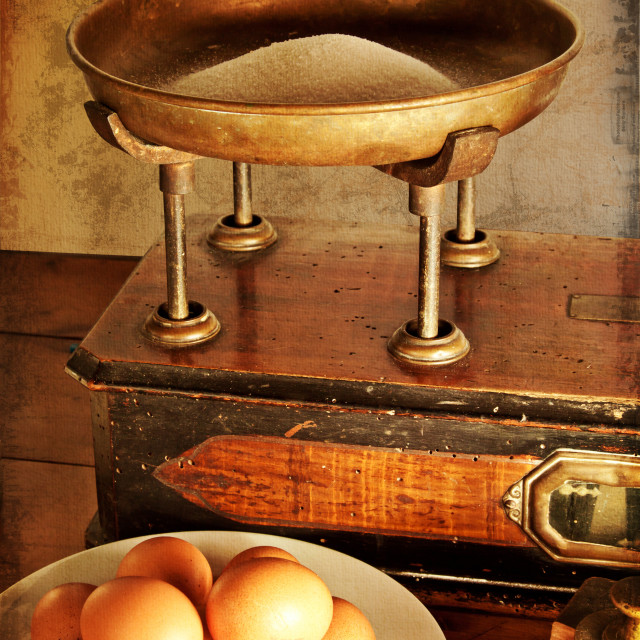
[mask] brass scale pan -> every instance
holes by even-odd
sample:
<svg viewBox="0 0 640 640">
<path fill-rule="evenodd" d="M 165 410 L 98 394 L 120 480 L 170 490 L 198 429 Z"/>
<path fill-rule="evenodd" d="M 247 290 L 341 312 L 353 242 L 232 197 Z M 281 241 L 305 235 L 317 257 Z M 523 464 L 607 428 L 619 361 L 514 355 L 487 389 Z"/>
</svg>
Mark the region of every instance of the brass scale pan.
<svg viewBox="0 0 640 640">
<path fill-rule="evenodd" d="M 438 317 L 439 221 L 446 181 L 461 180 L 467 182 L 491 160 L 498 136 L 508 134 L 541 113 L 554 99 L 570 62 L 582 46 L 583 34 L 574 15 L 549 0 L 228 0 L 102 0 L 78 16 L 67 32 L 70 56 L 81 69 L 95 101 L 118 116 L 127 133 L 159 148 L 234 161 L 234 171 L 258 163 L 280 165 L 374 165 L 410 183 L 409 210 L 421 216 L 418 319 L 404 324 L 393 335 L 387 347 L 395 358 L 418 365 L 447 364 L 466 356 L 470 344 L 456 325 Z M 454 81 L 460 89 L 436 95 L 365 102 L 321 104 L 276 104 L 216 100 L 163 91 L 173 80 L 275 42 L 319 34 L 339 34 L 360 37 L 420 59 Z M 146 337 L 165 344 L 191 344 L 210 339 L 219 332 L 219 322 L 204 305 L 187 301 L 183 195 L 193 187 L 193 161 L 161 165 L 161 187 L 165 195 L 165 221 L 168 303 L 157 308 L 142 327 Z M 232 227 L 220 220 L 207 239 L 214 248 L 226 247 L 232 238 L 235 251 L 269 246 L 277 237 L 267 220 L 237 214 Z M 452 244 L 466 256 L 470 247 L 489 265 L 500 253 L 486 237 L 476 244 L 469 208 L 466 225 L 474 242 Z M 241 204 L 250 197 L 248 175 L 233 181 Z M 413 165 L 423 163 L 416 179 Z M 434 158 L 433 171 L 422 169 Z"/>
<path fill-rule="evenodd" d="M 529 121 L 553 102 L 570 62 L 582 46 L 583 32 L 572 13 L 549 0 L 192 0 L 103 0 L 79 15 L 68 31 L 68 48 L 75 63 L 81 68 L 93 98 L 116 112 L 126 128 L 143 140 L 199 155 L 249 163 L 305 165 L 379 165 L 432 157 L 440 151 L 449 132 L 492 125 L 504 136 Z M 458 83 L 463 88 L 447 93 L 416 98 L 344 104 L 250 104 L 178 95 L 158 88 L 176 76 L 242 55 L 269 43 L 295 38 L 331 32 L 362 37 L 423 60 Z"/>
</svg>

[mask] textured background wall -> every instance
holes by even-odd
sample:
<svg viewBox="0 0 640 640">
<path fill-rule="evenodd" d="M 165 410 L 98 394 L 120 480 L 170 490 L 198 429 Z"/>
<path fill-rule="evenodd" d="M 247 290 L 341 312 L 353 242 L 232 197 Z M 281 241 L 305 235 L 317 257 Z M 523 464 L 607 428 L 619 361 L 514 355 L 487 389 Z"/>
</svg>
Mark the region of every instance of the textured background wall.
<svg viewBox="0 0 640 640">
<path fill-rule="evenodd" d="M 1 54 L 0 249 L 139 255 L 162 233 L 161 196 L 155 167 L 140 164 L 105 144 L 89 126 L 81 104 L 89 98 L 81 75 L 66 55 L 64 36 L 67 26 L 77 12 L 89 3 L 84 0 L 0 0 Z M 583 51 L 570 66 L 568 77 L 555 102 L 540 117 L 501 141 L 494 162 L 478 179 L 478 214 L 481 227 L 629 237 L 639 236 L 638 191 L 638 0 L 563 0 L 582 20 L 588 37 Z M 370 168 L 303 168 L 256 166 L 253 173 L 255 209 L 257 213 L 405 224 L 416 223 L 407 210 L 407 186 Z M 199 161 L 197 192 L 187 198 L 188 212 L 212 212 L 212 218 L 232 210 L 231 164 L 220 160 Z M 455 213 L 451 187 L 447 222 L 452 226 Z"/>
</svg>

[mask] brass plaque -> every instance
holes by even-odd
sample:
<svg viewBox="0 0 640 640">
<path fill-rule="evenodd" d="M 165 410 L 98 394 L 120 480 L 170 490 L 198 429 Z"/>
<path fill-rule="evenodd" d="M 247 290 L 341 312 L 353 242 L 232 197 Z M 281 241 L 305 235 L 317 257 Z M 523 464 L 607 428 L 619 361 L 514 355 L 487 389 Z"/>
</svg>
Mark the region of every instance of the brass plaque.
<svg viewBox="0 0 640 640">
<path fill-rule="evenodd" d="M 613 567 L 640 567 L 640 458 L 635 455 L 597 451 L 558 449 L 511 487 L 503 496 L 503 504 L 507 517 L 514 522 L 544 551 L 557 561 Z"/>
<path fill-rule="evenodd" d="M 598 320 L 602 321 L 636 323 L 640 323 L 640 297 L 632 296 L 595 295 L 575 294 L 570 296 L 569 309 L 569 317 L 584 320 Z"/>
</svg>

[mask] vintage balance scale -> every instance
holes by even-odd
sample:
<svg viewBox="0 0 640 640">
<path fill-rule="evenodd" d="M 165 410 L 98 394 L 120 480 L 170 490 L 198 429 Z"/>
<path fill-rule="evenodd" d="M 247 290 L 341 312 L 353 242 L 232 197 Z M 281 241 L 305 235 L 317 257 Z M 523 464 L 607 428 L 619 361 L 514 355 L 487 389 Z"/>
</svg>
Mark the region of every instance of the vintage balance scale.
<svg viewBox="0 0 640 640">
<path fill-rule="evenodd" d="M 486 585 L 500 585 L 500 597 L 522 609 L 524 599 L 509 588 L 547 593 L 550 607 L 594 571 L 638 571 L 640 550 L 629 536 L 638 521 L 630 507 L 638 504 L 638 397 L 633 372 L 637 356 L 634 286 L 638 272 L 633 242 L 502 232 L 495 239 L 475 226 L 474 179 L 492 160 L 499 139 L 537 116 L 552 102 L 584 36 L 571 13 L 548 0 L 347 2 L 268 0 L 257 2 L 103 0 L 76 18 L 68 33 L 69 50 L 95 98 L 85 109 L 101 137 L 140 161 L 159 165 L 165 220 L 165 240 L 155 244 L 68 363 L 67 371 L 91 390 L 99 508 L 99 538 L 108 540 L 173 529 L 243 528 L 292 535 L 334 546 L 376 564 L 430 599 L 446 582 L 465 580 L 465 599 L 479 585 L 481 601 L 491 599 Z M 460 83 L 460 90 L 423 97 L 343 104 L 272 104 L 223 101 L 162 91 L 163 80 L 292 37 L 337 33 L 363 37 L 422 59 Z M 255 215 L 251 206 L 251 165 L 371 165 L 409 184 L 409 210 L 421 218 L 418 234 L 413 228 L 308 221 Z M 191 216 L 186 234 L 184 196 L 194 189 L 194 165 L 201 156 L 233 161 L 235 210 L 215 221 L 208 216 Z M 589 528 L 592 485 L 622 504 L 623 545 L 617 531 L 599 537 Z M 440 222 L 446 182 L 458 183 L 458 225 L 441 236 Z"/>
</svg>

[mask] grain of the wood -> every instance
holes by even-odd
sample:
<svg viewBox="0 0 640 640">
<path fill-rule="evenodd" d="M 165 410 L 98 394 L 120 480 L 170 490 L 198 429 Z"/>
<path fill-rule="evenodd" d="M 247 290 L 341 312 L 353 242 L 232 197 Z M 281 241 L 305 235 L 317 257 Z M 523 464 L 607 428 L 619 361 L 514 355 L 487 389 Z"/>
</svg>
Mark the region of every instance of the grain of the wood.
<svg viewBox="0 0 640 640">
<path fill-rule="evenodd" d="M 0 510 L 0 589 L 4 589 L 19 579 L 47 564 L 84 548 L 84 531 L 96 508 L 96 500 L 88 398 L 63 371 L 73 345 L 85 335 L 134 268 L 137 260 L 0 251 L 0 293 L 3 303 L 0 307 L 0 413 L 2 506 Z M 52 461 L 66 464 L 55 464 L 38 461 Z"/>
<path fill-rule="evenodd" d="M 495 615 L 479 615 L 459 609 L 442 609 L 434 608 L 432 612 L 443 630 L 447 640 L 548 640 L 551 627 L 551 621 L 517 617 L 510 617 Z"/>
<path fill-rule="evenodd" d="M 171 369 L 185 371 L 172 381 L 172 386 L 202 384 L 202 390 L 213 388 L 215 371 L 224 371 L 224 386 L 228 389 L 234 374 L 259 373 L 265 394 L 272 394 L 279 378 L 290 377 L 292 392 L 313 384 L 313 400 L 340 403 L 343 386 L 360 389 L 359 403 L 394 403 L 405 407 L 428 400 L 440 411 L 470 411 L 503 417 L 558 419 L 560 409 L 572 421 L 633 423 L 638 413 L 637 326 L 628 324 L 579 321 L 567 316 L 568 295 L 579 293 L 632 295 L 636 288 L 639 269 L 635 241 L 508 232 L 496 235 L 504 255 L 497 264 L 478 270 L 442 269 L 440 315 L 462 328 L 473 347 L 468 357 L 446 368 L 429 367 L 416 371 L 402 367 L 386 352 L 386 340 L 401 323 L 417 314 L 417 235 L 414 229 L 379 225 L 375 227 L 274 219 L 281 237 L 278 244 L 257 256 L 239 258 L 210 252 L 201 241 L 210 224 L 206 217 L 190 219 L 190 296 L 208 306 L 219 318 L 224 329 L 215 340 L 193 349 L 166 351 L 141 340 L 139 327 L 151 308 L 165 300 L 164 253 L 161 243 L 151 250 L 84 345 L 87 350 L 106 361 L 113 383 L 135 386 L 144 376 L 145 384 L 159 386 Z M 321 390 L 329 380 L 335 385 L 325 396 Z M 241 393 L 247 382 L 240 381 L 232 392 Z M 126 363 L 141 363 L 138 370 Z"/>
<path fill-rule="evenodd" d="M 464 585 L 449 583 L 448 589 L 446 583 L 411 584 L 410 580 L 400 579 L 401 583 L 411 591 L 422 602 L 430 609 L 464 611 L 468 613 L 482 613 L 487 616 L 508 617 L 515 619 L 524 617 L 542 621 L 554 622 L 560 609 L 567 604 L 568 593 L 550 592 L 543 597 L 534 591 L 516 588 L 512 589 L 469 583 Z"/>
<path fill-rule="evenodd" d="M 84 549 L 84 531 L 96 509 L 94 470 L 90 467 L 3 459 L 0 463 L 3 497 L 0 513 L 0 592 L 27 575 L 59 559 Z"/>
<path fill-rule="evenodd" d="M 4 334 L 0 334 L 0 420 L 1 453 L 2 457 L 89 465 L 93 465 L 93 449 L 88 394 L 64 372 L 64 367 L 74 343 L 70 339 Z"/>
<path fill-rule="evenodd" d="M 89 467 L 5 459 L 0 462 L 0 485 L 4 491 L 0 512 L 0 591 L 45 565 L 84 548 L 84 531 L 96 509 L 94 470 Z M 2 401 L 2 407 L 11 407 L 17 422 L 11 427 L 14 431 L 5 446 L 5 455 L 17 447 L 28 457 L 42 450 L 43 420 L 48 424 L 53 415 L 59 424 L 78 424 L 88 403 L 76 401 L 84 393 L 78 385 L 76 395 L 68 396 L 56 383 L 33 393 L 25 393 L 11 404 L 5 396 Z M 448 640 L 471 640 L 479 637 L 496 638 L 503 640 L 547 640 L 549 623 L 435 606 L 430 608 L 442 626 Z M 55 369 L 67 353 L 69 341 L 10 336 L 4 336 L 0 351 L 5 354 L 13 349 L 24 375 L 17 366 L 10 370 L 21 376 L 41 375 L 44 380 L 53 365 Z M 69 463 L 83 463 L 83 447 L 72 446 L 74 437 L 52 430 L 50 446 L 62 452 Z M 63 290 L 68 284 L 67 274 L 86 275 L 84 258 L 68 257 L 68 271 L 53 272 L 46 285 L 52 292 Z M 115 283 L 127 275 L 119 261 L 97 259 L 97 270 L 106 282 Z M 61 318 L 54 295 L 43 295 L 40 310 L 44 316 Z M 42 258 L 38 253 L 19 256 L 23 268 L 37 274 L 36 266 Z M 29 310 L 29 296 L 13 297 L 17 316 Z M 91 278 L 76 288 L 75 294 L 80 301 L 87 296 Z M 40 375 L 29 369 L 28 359 L 33 359 L 34 367 L 45 362 Z M 62 319 L 57 327 L 68 327 L 68 320 Z M 59 394 L 61 398 L 57 400 L 52 397 Z"/>
<path fill-rule="evenodd" d="M 186 500 L 155 479 L 154 469 L 215 435 L 258 436 L 290 435 L 298 447 L 305 443 L 347 444 L 361 447 L 404 450 L 409 455 L 426 455 L 435 469 L 468 458 L 478 460 L 470 465 L 500 456 L 505 466 L 538 457 L 543 444 L 547 451 L 565 447 L 583 449 L 633 448 L 636 436 L 613 429 L 569 429 L 563 424 L 504 423 L 500 420 L 479 422 L 434 416 L 418 412 L 399 412 L 250 398 L 224 397 L 203 393 L 191 394 L 150 391 L 115 391 L 111 393 L 90 393 L 96 414 L 95 427 L 103 528 L 109 539 L 181 529 L 240 528 L 304 538 L 317 544 L 321 537 L 330 546 L 397 573 L 408 570 L 436 575 L 465 575 L 491 581 L 578 586 L 580 581 L 594 574 L 562 564 L 546 565 L 543 554 L 529 541 L 522 546 L 467 545 L 457 541 L 424 538 L 313 530 L 275 524 L 240 524 Z M 520 533 L 516 523 L 509 523 L 501 508 L 500 494 L 508 489 L 509 477 L 478 475 L 472 490 L 481 496 L 492 495 L 494 500 L 486 505 L 495 518 L 494 531 L 513 529 L 513 535 Z M 415 577 L 400 580 L 415 593 L 430 594 L 430 585 Z M 538 604 L 513 597 L 514 610 L 542 613 Z M 436 508 L 446 516 L 456 510 L 458 497 L 455 492 Z M 468 587 L 465 595 L 446 601 L 449 606 L 471 606 Z M 563 607 L 567 598 L 553 598 L 547 616 Z M 474 593 L 486 611 L 486 590 Z M 451 481 L 466 487 L 468 479 L 456 475 Z M 275 491 L 268 484 L 259 488 L 264 493 Z M 463 527 L 453 535 L 465 537 Z M 254 479 L 253 467 L 246 477 Z M 509 608 L 496 603 L 500 611 Z"/>
<path fill-rule="evenodd" d="M 0 331 L 38 335 L 83 338 L 96 321 L 135 267 L 138 259 L 132 258 L 78 256 L 44 253 L 31 253 L 0 251 L 0 299 L 4 302 L 0 306 Z"/>
<path fill-rule="evenodd" d="M 529 542 L 522 532 L 503 516 L 501 502 L 504 487 L 516 482 L 537 465 L 536 461 L 516 460 L 495 456 L 455 457 L 445 454 L 377 449 L 316 442 L 301 442 L 294 439 L 222 436 L 212 438 L 160 466 L 153 474 L 156 478 L 194 503 L 241 522 L 309 527 L 433 537 L 455 537 L 460 540 L 487 541 L 502 545 L 526 546 Z"/>
</svg>

